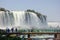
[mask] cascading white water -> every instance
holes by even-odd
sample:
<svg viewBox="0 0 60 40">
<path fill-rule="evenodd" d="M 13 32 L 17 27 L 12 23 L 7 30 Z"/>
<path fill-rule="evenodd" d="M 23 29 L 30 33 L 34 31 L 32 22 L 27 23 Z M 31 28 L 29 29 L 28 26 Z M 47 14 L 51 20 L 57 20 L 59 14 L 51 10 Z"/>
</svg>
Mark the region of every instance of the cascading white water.
<svg viewBox="0 0 60 40">
<path fill-rule="evenodd" d="M 7 27 L 12 28 L 10 27 L 15 27 L 23 29 L 28 29 L 37 28 L 38 29 L 43 28 L 47 28 L 47 25 L 46 16 L 38 13 L 25 11 L 14 11 L 8 12 L 10 11 L 3 12 L 5 11 L 0 11 L 0 27 Z"/>
</svg>

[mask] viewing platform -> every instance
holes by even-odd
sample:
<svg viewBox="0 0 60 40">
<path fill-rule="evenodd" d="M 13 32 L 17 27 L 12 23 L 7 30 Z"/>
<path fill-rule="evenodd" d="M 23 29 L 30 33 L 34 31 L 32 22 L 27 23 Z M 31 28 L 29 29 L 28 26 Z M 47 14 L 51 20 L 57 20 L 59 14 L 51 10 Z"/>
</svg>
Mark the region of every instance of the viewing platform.
<svg viewBox="0 0 60 40">
<path fill-rule="evenodd" d="M 18 32 L 13 32 L 15 33 L 1 33 L 3 34 L 7 34 L 8 36 L 12 34 L 16 34 L 23 35 L 28 35 L 28 40 L 33 40 L 30 38 L 30 34 L 53 34 L 54 36 L 54 38 L 44 38 L 47 40 L 51 39 L 56 40 L 60 40 L 60 32 L 56 33 L 58 32 L 20 32 L 22 33 Z"/>
</svg>

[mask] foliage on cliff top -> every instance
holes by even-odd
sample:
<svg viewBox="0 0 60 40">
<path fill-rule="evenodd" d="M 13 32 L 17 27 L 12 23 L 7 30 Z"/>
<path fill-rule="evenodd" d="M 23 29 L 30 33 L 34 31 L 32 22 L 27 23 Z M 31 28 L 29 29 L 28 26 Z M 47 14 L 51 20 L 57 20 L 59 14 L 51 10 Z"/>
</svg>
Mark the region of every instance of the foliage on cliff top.
<svg viewBox="0 0 60 40">
<path fill-rule="evenodd" d="M 40 19 L 40 17 L 42 14 L 33 10 L 29 9 L 25 10 L 28 12 L 32 12 L 35 13 Z M 45 15 L 42 16 L 47 17 Z"/>
<path fill-rule="evenodd" d="M 10 10 L 6 10 L 5 8 L 0 8 L 0 11 L 5 11 L 5 12 Z"/>
</svg>

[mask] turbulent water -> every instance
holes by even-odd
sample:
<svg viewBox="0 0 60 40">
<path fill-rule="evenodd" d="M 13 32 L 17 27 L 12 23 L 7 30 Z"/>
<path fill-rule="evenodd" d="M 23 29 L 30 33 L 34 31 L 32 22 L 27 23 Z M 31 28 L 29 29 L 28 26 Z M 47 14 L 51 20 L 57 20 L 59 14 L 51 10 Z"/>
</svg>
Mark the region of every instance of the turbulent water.
<svg viewBox="0 0 60 40">
<path fill-rule="evenodd" d="M 20 29 L 33 29 L 31 28 L 38 29 L 43 29 L 48 28 L 47 23 L 46 16 L 36 12 L 28 11 L 0 11 L 0 28 L 4 29 L 5 28 L 12 28 L 12 27 Z M 34 39 L 33 37 L 33 40 L 46 40 L 44 39 L 36 38 Z M 37 36 L 36 35 L 36 37 L 37 37 Z"/>
<path fill-rule="evenodd" d="M 37 28 L 38 29 L 43 28 L 47 28 L 47 25 L 46 16 L 38 13 L 32 12 L 28 11 L 30 12 L 26 11 L 0 11 L 0 27 L 7 27 L 11 28 L 12 27 L 17 27 L 23 29 L 28 29 Z"/>
</svg>

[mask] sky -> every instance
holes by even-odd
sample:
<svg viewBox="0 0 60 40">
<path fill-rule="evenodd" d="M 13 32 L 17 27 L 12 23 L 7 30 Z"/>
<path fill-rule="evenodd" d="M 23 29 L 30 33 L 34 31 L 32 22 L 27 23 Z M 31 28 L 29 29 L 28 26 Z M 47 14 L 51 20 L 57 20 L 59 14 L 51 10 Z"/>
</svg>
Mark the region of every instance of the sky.
<svg viewBox="0 0 60 40">
<path fill-rule="evenodd" d="M 12 10 L 21 10 L 19 11 L 30 9 L 34 10 L 41 13 L 42 14 L 47 16 L 47 21 L 60 21 L 60 0 L 0 0 L 0 7 L 7 8 L 5 9 Z"/>
</svg>

